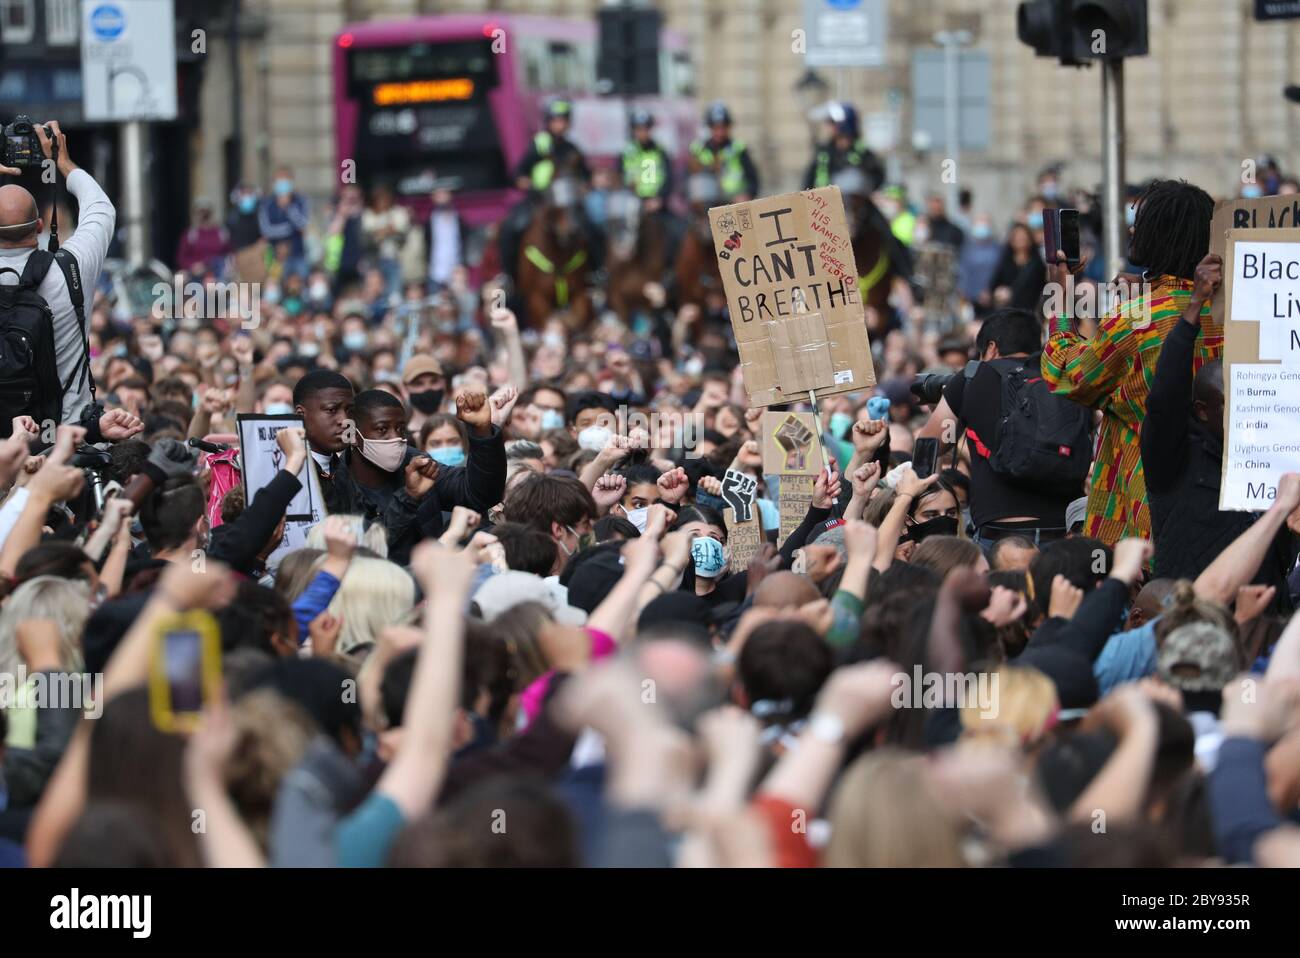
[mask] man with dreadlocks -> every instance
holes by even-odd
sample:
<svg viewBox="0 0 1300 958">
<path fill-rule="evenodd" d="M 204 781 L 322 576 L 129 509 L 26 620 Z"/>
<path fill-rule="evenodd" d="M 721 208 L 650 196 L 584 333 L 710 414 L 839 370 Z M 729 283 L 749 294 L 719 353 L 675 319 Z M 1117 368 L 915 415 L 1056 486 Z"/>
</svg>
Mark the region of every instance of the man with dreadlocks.
<svg viewBox="0 0 1300 958">
<path fill-rule="evenodd" d="M 1142 292 L 1102 319 L 1095 334 L 1087 340 L 1079 335 L 1068 315 L 1049 317 L 1049 336 L 1042 355 L 1042 373 L 1054 392 L 1103 412 L 1094 460 L 1084 534 L 1112 545 L 1122 538 L 1152 536 L 1139 438 L 1161 347 L 1191 300 L 1196 267 L 1208 251 L 1214 202 L 1205 191 L 1182 180 L 1155 180 L 1135 199 L 1136 218 L 1131 230 L 1129 261 L 1145 267 Z M 1204 302 L 1201 329 L 1195 345 L 1193 369 L 1219 356 L 1223 345 L 1223 326 L 1212 321 L 1209 301 Z M 1063 285 L 1068 274 L 1063 265 L 1056 265 L 1050 276 Z"/>
</svg>

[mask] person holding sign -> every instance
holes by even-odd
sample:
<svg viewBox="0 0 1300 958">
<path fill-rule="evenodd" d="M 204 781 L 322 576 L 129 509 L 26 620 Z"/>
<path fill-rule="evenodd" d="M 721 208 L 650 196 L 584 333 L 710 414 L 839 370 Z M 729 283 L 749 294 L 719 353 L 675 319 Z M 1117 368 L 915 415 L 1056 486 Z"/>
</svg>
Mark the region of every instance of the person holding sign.
<svg viewBox="0 0 1300 958">
<path fill-rule="evenodd" d="M 1160 180 L 1152 182 L 1136 200 L 1137 214 L 1131 233 L 1129 260 L 1146 266 L 1142 291 L 1101 319 L 1097 332 L 1089 340 L 1079 336 L 1069 315 L 1051 316 L 1041 366 L 1043 375 L 1056 393 L 1103 412 L 1093 467 L 1084 534 L 1111 545 L 1123 538 L 1149 539 L 1151 526 L 1139 436 L 1146 415 L 1148 395 L 1161 347 L 1190 304 L 1196 268 L 1209 250 L 1214 201 L 1205 191 L 1184 181 Z M 1223 340 L 1222 324 L 1207 324 L 1192 357 L 1195 368 L 1221 355 Z M 1086 261 L 1072 272 L 1061 262 L 1050 264 L 1049 285 L 1063 291 L 1073 289 L 1073 275 L 1086 267 Z M 1202 305 L 1202 319 L 1211 320 L 1209 302 Z"/>
<path fill-rule="evenodd" d="M 1155 546 L 1155 575 L 1159 578 L 1197 578 L 1230 543 L 1258 521 L 1256 513 L 1219 510 L 1224 440 L 1224 390 L 1222 362 L 1217 359 L 1205 363 L 1193 374 L 1196 341 L 1201 330 L 1201 309 L 1210 302 L 1223 280 L 1223 258 L 1208 254 L 1197 267 L 1191 297 L 1182 317 L 1166 337 L 1155 372 L 1140 438 Z M 1291 608 L 1286 577 L 1296 561 L 1296 540 L 1286 525 L 1280 525 L 1252 581 L 1276 588 L 1276 599 L 1284 611 Z"/>
</svg>

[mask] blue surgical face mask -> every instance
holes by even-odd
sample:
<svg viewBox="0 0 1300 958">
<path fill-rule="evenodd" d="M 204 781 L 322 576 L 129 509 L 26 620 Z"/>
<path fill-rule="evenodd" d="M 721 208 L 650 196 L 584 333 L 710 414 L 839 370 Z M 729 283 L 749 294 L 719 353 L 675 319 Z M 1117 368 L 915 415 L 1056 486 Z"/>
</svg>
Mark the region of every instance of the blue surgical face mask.
<svg viewBox="0 0 1300 958">
<path fill-rule="evenodd" d="M 240 211 L 247 214 L 252 212 L 256 209 L 257 203 L 257 197 L 254 195 L 245 195 L 240 198 L 239 203 L 239 207 Z"/>
<path fill-rule="evenodd" d="M 1135 224 L 1137 213 L 1137 209 L 1131 205 L 1126 208 L 1126 221 L 1127 225 L 1132 226 Z"/>
<path fill-rule="evenodd" d="M 1257 184 L 1248 184 L 1243 186 L 1241 193 L 1242 197 L 1251 199 L 1263 197 L 1264 193 L 1263 188 Z"/>
<path fill-rule="evenodd" d="M 726 564 L 725 553 L 722 545 L 717 539 L 706 537 L 694 537 L 691 546 L 691 553 L 696 575 L 705 578 L 717 578 L 722 572 Z"/>
<path fill-rule="evenodd" d="M 853 422 L 853 417 L 849 414 L 845 412 L 836 412 L 830 416 L 830 431 L 833 436 L 837 438 L 843 439 L 846 435 Z"/>
<path fill-rule="evenodd" d="M 429 456 L 440 465 L 452 468 L 463 466 L 466 460 L 466 452 L 459 446 L 434 448 L 427 451 Z"/>
<path fill-rule="evenodd" d="M 1031 229 L 1038 230 L 1043 228 L 1043 216 L 1041 212 L 1036 211 L 1029 214 L 1028 219 L 1028 224 Z"/>
<path fill-rule="evenodd" d="M 558 410 L 547 408 L 542 411 L 540 418 L 540 426 L 543 431 L 563 428 L 565 422 L 564 415 Z"/>
<path fill-rule="evenodd" d="M 299 355 L 306 357 L 316 357 L 319 353 L 319 345 L 314 342 L 301 342 L 297 351 Z"/>
<path fill-rule="evenodd" d="M 992 235 L 992 228 L 987 224 L 975 224 L 972 228 L 972 236 L 978 240 L 984 240 L 989 239 Z"/>
<path fill-rule="evenodd" d="M 1048 181 L 1041 186 L 1041 195 L 1048 199 L 1056 199 L 1059 195 L 1060 191 L 1059 184 L 1055 181 Z"/>
<path fill-rule="evenodd" d="M 265 406 L 265 413 L 268 415 L 289 415 L 293 413 L 294 408 L 290 403 L 270 403 Z"/>
<path fill-rule="evenodd" d="M 342 338 L 343 345 L 350 351 L 361 351 L 366 347 L 368 339 L 367 333 L 363 331 L 346 332 Z"/>
<path fill-rule="evenodd" d="M 294 186 L 293 180 L 286 178 L 276 179 L 274 186 L 274 190 L 277 195 L 282 196 L 292 194 Z"/>
</svg>

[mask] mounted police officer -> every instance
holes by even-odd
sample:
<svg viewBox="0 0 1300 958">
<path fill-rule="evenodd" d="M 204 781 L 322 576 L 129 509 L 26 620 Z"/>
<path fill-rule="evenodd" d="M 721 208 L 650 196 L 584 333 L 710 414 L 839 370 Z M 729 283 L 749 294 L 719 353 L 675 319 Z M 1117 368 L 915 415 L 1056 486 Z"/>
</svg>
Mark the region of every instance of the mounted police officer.
<svg viewBox="0 0 1300 958">
<path fill-rule="evenodd" d="M 667 153 L 653 137 L 652 132 L 655 121 L 653 114 L 645 107 L 637 106 L 632 109 L 629 119 L 632 138 L 624 150 L 622 161 L 624 185 L 643 201 L 646 212 L 655 212 L 665 207 L 673 185 L 671 161 Z"/>
<path fill-rule="evenodd" d="M 581 150 L 568 136 L 571 125 L 573 108 L 571 102 L 562 98 L 552 98 L 544 104 L 544 129 L 535 134 L 514 172 L 516 188 L 525 191 L 525 197 L 513 207 L 501 225 L 500 239 L 503 269 L 513 277 L 517 269 L 520 237 L 529 224 L 536 208 L 557 176 L 571 176 L 587 186 L 592 178 L 590 168 Z M 578 203 L 575 214 L 592 243 L 594 257 L 597 232 Z"/>
<path fill-rule="evenodd" d="M 724 103 L 716 102 L 707 107 L 703 121 L 710 131 L 709 138 L 691 144 L 691 173 L 709 171 L 717 175 L 724 201 L 729 203 L 754 199 L 760 190 L 758 174 L 747 147 L 743 142 L 731 138 L 732 117 Z"/>
<path fill-rule="evenodd" d="M 856 109 L 848 103 L 832 102 L 827 106 L 826 140 L 818 150 L 805 176 L 805 189 L 831 185 L 837 173 L 848 167 L 859 169 L 865 178 L 868 193 L 874 193 L 885 180 L 885 170 L 879 157 L 860 140 L 859 118 Z"/>
</svg>

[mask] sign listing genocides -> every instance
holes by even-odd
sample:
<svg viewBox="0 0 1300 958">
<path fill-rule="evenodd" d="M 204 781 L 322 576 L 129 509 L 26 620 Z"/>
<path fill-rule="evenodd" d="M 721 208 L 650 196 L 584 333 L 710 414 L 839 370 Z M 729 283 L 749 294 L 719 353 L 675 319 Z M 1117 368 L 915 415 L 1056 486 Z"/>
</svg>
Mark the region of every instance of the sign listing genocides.
<svg viewBox="0 0 1300 958">
<path fill-rule="evenodd" d="M 1263 510 L 1275 499 L 1278 480 L 1283 473 L 1300 470 L 1300 326 L 1300 229 L 1233 229 L 1227 233 L 1225 272 L 1227 313 L 1225 325 L 1224 370 L 1225 402 L 1225 456 L 1219 508 L 1234 510 Z"/>
<path fill-rule="evenodd" d="M 811 389 L 821 397 L 871 388 L 875 379 L 855 261 L 840 190 L 832 186 L 710 209 L 709 216 L 750 406 L 761 407 L 806 399 Z"/>
</svg>

